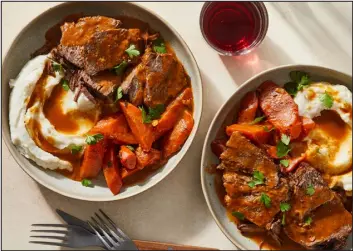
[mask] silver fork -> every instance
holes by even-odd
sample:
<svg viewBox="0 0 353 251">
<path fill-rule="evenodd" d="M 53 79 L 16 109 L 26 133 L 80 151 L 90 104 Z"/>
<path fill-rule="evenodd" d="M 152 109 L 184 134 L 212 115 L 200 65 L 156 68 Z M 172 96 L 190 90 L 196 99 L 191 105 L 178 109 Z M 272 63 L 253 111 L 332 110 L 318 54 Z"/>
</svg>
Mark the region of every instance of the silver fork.
<svg viewBox="0 0 353 251">
<path fill-rule="evenodd" d="M 50 241 L 30 241 L 30 243 L 46 245 L 55 246 L 67 247 L 74 248 L 80 248 L 92 246 L 97 247 L 101 247 L 105 248 L 100 239 L 94 234 L 79 226 L 68 225 L 60 224 L 32 224 L 33 227 L 41 227 L 47 229 L 39 229 L 31 230 L 31 232 L 42 233 L 46 235 L 33 235 L 29 237 L 33 238 L 37 238 L 46 239 Z M 58 240 L 62 242 L 55 242 L 53 241 Z M 55 234 L 62 234 L 60 236 Z"/>
<path fill-rule="evenodd" d="M 106 249 L 111 250 L 139 250 L 134 243 L 122 230 L 118 228 L 112 220 L 100 209 L 99 210 L 103 218 L 97 213 L 95 213 L 95 217 L 91 217 L 91 221 L 87 221 L 87 222 L 98 237 L 104 245 Z"/>
</svg>

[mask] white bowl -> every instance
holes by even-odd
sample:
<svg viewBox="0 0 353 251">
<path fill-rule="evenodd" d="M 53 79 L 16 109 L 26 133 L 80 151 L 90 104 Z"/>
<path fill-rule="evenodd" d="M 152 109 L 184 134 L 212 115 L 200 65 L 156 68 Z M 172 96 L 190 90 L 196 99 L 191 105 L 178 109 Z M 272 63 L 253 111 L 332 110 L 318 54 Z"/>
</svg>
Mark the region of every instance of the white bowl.
<svg viewBox="0 0 353 251">
<path fill-rule="evenodd" d="M 202 105 L 202 87 L 200 73 L 195 60 L 190 50 L 184 41 L 174 28 L 173 28 L 164 20 L 153 12 L 133 3 L 123 2 L 72 2 L 61 4 L 48 10 L 40 15 L 28 24 L 20 33 L 13 42 L 3 62 L 2 75 L 2 108 L 3 138 L 12 155 L 25 172 L 42 185 L 56 192 L 72 198 L 91 201 L 109 201 L 127 198 L 142 192 L 155 185 L 169 174 L 177 165 L 181 160 L 189 148 L 195 135 L 201 117 Z M 194 127 L 189 137 L 180 151 L 168 161 L 168 163 L 156 171 L 152 176 L 141 183 L 123 189 L 118 195 L 114 196 L 107 187 L 103 177 L 96 181 L 94 189 L 84 187 L 78 182 L 73 181 L 54 172 L 46 171 L 24 157 L 20 154 L 12 143 L 10 138 L 9 123 L 9 97 L 10 91 L 9 84 L 9 80 L 15 78 L 29 58 L 30 54 L 43 45 L 45 41 L 44 35 L 48 29 L 68 15 L 74 13 L 83 13 L 87 15 L 92 15 L 117 16 L 124 15 L 140 19 L 150 24 L 151 28 L 160 32 L 165 39 L 169 42 L 176 52 L 177 56 L 184 66 L 191 79 L 194 98 Z"/>
<path fill-rule="evenodd" d="M 352 91 L 352 77 L 344 73 L 322 67 L 305 65 L 289 65 L 275 68 L 268 70 L 257 75 L 245 82 L 229 99 L 219 110 L 213 120 L 209 128 L 203 147 L 201 165 L 201 180 L 203 192 L 208 206 L 214 219 L 219 227 L 232 243 L 242 250 L 255 250 L 259 249 L 259 245 L 250 239 L 243 236 L 234 223 L 230 221 L 226 213 L 226 209 L 221 203 L 215 189 L 214 176 L 206 171 L 206 167 L 219 162 L 218 158 L 212 153 L 210 145 L 213 140 L 224 133 L 225 126 L 230 125 L 237 113 L 240 101 L 245 94 L 249 91 L 254 90 L 262 83 L 267 80 L 273 80 L 277 85 L 282 85 L 289 81 L 289 72 L 295 70 L 308 72 L 313 80 L 327 81 L 333 84 L 341 84 L 346 86 Z M 348 242 L 348 248 L 352 249 L 352 233 Z"/>
</svg>

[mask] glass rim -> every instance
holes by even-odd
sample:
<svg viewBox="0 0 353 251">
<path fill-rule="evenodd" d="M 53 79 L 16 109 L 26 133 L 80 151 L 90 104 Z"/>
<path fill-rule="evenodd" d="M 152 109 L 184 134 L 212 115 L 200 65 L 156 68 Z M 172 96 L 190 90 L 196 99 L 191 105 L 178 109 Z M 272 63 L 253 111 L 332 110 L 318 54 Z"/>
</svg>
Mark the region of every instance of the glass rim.
<svg viewBox="0 0 353 251">
<path fill-rule="evenodd" d="M 269 24 L 268 12 L 266 7 L 264 3 L 262 2 L 247 2 L 254 6 L 260 17 L 260 30 L 253 42 L 247 47 L 240 50 L 234 51 L 229 51 L 223 50 L 215 46 L 207 37 L 204 30 L 203 23 L 204 19 L 204 15 L 207 9 L 213 2 L 205 2 L 201 10 L 199 19 L 199 23 L 202 35 L 205 40 L 209 46 L 215 50 L 220 54 L 226 56 L 237 56 L 246 54 L 250 52 L 258 46 L 264 39 L 267 33 Z"/>
</svg>

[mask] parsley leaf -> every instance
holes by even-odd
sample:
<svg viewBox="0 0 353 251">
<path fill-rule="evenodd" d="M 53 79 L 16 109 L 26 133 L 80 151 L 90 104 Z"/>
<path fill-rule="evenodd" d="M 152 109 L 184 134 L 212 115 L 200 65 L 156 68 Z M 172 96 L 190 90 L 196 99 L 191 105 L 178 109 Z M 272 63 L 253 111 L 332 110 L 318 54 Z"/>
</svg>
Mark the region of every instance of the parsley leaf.
<svg viewBox="0 0 353 251">
<path fill-rule="evenodd" d="M 297 71 L 293 71 L 289 73 L 289 75 L 292 81 L 285 84 L 284 87 L 287 92 L 291 95 L 294 96 L 296 95 L 298 91 L 302 90 L 303 88 L 311 83 L 310 76 L 305 72 Z"/>
<path fill-rule="evenodd" d="M 290 204 L 285 202 L 281 202 L 280 205 L 280 209 L 282 212 L 286 212 L 290 210 L 291 209 L 291 205 Z"/>
<path fill-rule="evenodd" d="M 133 147 L 130 145 L 126 145 L 126 147 L 132 151 L 136 150 L 133 148 L 135 147 Z"/>
<path fill-rule="evenodd" d="M 320 95 L 319 100 L 320 98 L 320 100 L 326 108 L 331 108 L 333 105 L 333 101 L 334 103 L 333 97 L 326 92 L 325 93 L 325 94 Z"/>
<path fill-rule="evenodd" d="M 264 116 L 260 116 L 262 117 L 258 117 L 253 120 L 250 124 L 252 125 L 256 124 L 260 122 L 265 118 L 267 117 Z"/>
<path fill-rule="evenodd" d="M 153 108 L 149 107 L 148 110 L 148 115 L 147 113 L 143 106 L 139 107 L 142 113 L 143 124 L 144 123 L 152 123 L 153 120 L 159 119 L 162 113 L 164 112 L 165 108 L 163 104 L 158 104 Z"/>
<path fill-rule="evenodd" d="M 308 217 L 304 220 L 304 225 L 308 226 L 311 225 L 312 221 L 312 219 L 310 216 Z"/>
<path fill-rule="evenodd" d="M 152 44 L 153 46 L 153 50 L 157 53 L 159 53 L 164 54 L 162 53 L 167 53 L 167 52 L 164 40 L 161 38 L 157 38 L 159 39 L 154 40 Z"/>
<path fill-rule="evenodd" d="M 274 128 L 276 127 L 272 127 L 270 130 L 267 126 L 264 126 L 264 131 L 266 132 L 270 132 L 276 129 Z"/>
<path fill-rule="evenodd" d="M 84 179 L 83 179 L 81 183 L 83 186 L 93 188 L 94 187 L 91 181 L 92 180 Z"/>
<path fill-rule="evenodd" d="M 121 86 L 120 85 L 117 89 L 116 93 L 116 97 L 114 102 L 116 102 L 123 97 L 123 91 Z"/>
<path fill-rule="evenodd" d="M 244 220 L 245 219 L 244 215 L 240 212 L 235 211 L 231 213 L 233 214 L 232 215 L 240 220 Z"/>
<path fill-rule="evenodd" d="M 257 185 L 264 184 L 264 177 L 263 173 L 262 173 L 259 171 L 254 171 L 253 176 L 253 180 L 248 183 L 248 186 L 252 188 L 256 186 Z"/>
<path fill-rule="evenodd" d="M 93 145 L 95 144 L 104 138 L 105 137 L 101 134 L 96 134 L 94 135 L 87 135 L 85 142 L 89 145 Z"/>
<path fill-rule="evenodd" d="M 307 188 L 306 190 L 306 194 L 310 196 L 312 196 L 315 192 L 315 187 L 314 189 L 313 185 L 310 184 Z"/>
<path fill-rule="evenodd" d="M 72 145 L 70 146 L 71 154 L 75 154 L 74 155 L 78 153 L 82 150 L 82 146 L 76 145 Z"/>
<path fill-rule="evenodd" d="M 63 72 L 63 66 L 60 64 L 52 60 L 52 67 L 55 72 L 59 72 L 59 73 Z"/>
<path fill-rule="evenodd" d="M 270 208 L 271 206 L 271 199 L 267 194 L 263 193 L 262 193 L 260 198 L 260 202 L 264 204 L 266 208 Z"/>
<path fill-rule="evenodd" d="M 285 214 L 283 212 L 281 224 L 284 226 L 285 224 Z"/>
<path fill-rule="evenodd" d="M 276 150 L 277 157 L 281 158 L 287 155 L 291 150 L 291 148 L 287 145 L 285 144 L 281 141 L 280 141 L 277 143 Z"/>
<path fill-rule="evenodd" d="M 128 64 L 125 60 L 118 65 L 114 67 L 113 68 L 114 72 L 115 70 L 116 75 L 121 76 L 124 72 L 128 65 Z"/>
<path fill-rule="evenodd" d="M 151 119 L 147 114 L 143 106 L 140 106 L 139 109 L 141 110 L 142 114 L 142 119 L 143 123 L 151 123 L 152 121 Z"/>
<path fill-rule="evenodd" d="M 69 88 L 69 84 L 68 80 L 64 79 L 63 79 L 61 83 L 62 87 L 65 91 L 67 91 L 71 88 Z"/>
<path fill-rule="evenodd" d="M 290 141 L 290 137 L 284 134 L 281 135 L 281 140 L 285 145 L 289 145 Z"/>
<path fill-rule="evenodd" d="M 287 159 L 282 159 L 281 161 L 280 159 L 280 165 L 281 163 L 284 167 L 288 167 L 289 165 L 289 160 Z"/>
<path fill-rule="evenodd" d="M 140 55 L 140 53 L 136 48 L 134 44 L 131 44 L 128 49 L 127 49 L 124 51 L 128 54 L 130 58 L 134 58 L 132 57 L 136 56 Z"/>
</svg>

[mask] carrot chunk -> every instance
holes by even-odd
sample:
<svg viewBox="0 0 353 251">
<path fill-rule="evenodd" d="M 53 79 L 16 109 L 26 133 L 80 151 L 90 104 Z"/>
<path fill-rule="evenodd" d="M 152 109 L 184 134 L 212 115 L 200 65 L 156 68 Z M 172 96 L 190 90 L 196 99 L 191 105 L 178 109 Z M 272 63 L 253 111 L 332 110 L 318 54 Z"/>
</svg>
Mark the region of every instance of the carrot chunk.
<svg viewBox="0 0 353 251">
<path fill-rule="evenodd" d="M 144 124 L 142 118 L 142 114 L 141 110 L 137 107 L 129 103 L 125 102 L 120 102 L 120 106 L 127 120 L 128 124 L 131 129 L 132 133 L 140 145 L 143 149 L 143 150 L 148 151 L 151 149 L 154 138 L 152 125 L 150 124 Z"/>
<path fill-rule="evenodd" d="M 102 168 L 103 159 L 106 148 L 106 143 L 104 139 L 103 139 L 92 145 L 87 145 L 84 152 L 83 160 L 80 167 L 80 177 L 81 179 L 90 178 L 95 178 L 99 173 Z"/>
<path fill-rule="evenodd" d="M 298 107 L 291 96 L 282 88 L 278 86 L 274 83 L 270 81 L 265 81 L 259 88 L 260 92 L 259 99 L 259 103 L 262 110 L 266 116 L 269 122 L 273 124 L 282 134 L 290 135 L 291 139 L 295 139 L 300 136 L 301 130 L 301 122 L 298 111 Z"/>
<path fill-rule="evenodd" d="M 134 169 L 136 166 L 137 161 L 135 153 L 134 153 L 127 147 L 123 145 L 120 148 L 119 155 L 120 161 L 122 165 L 128 169 Z"/>
<path fill-rule="evenodd" d="M 106 138 L 114 139 L 112 140 L 117 144 L 136 144 L 138 143 L 134 136 L 131 132 L 128 125 L 126 120 L 123 114 L 119 114 L 117 115 L 109 116 L 104 118 L 97 122 L 97 124 L 90 130 L 90 134 L 99 133 L 103 134 Z"/>
<path fill-rule="evenodd" d="M 252 91 L 246 94 L 241 101 L 240 106 L 240 110 L 238 114 L 238 123 L 248 123 L 252 122 L 255 118 L 257 109 L 259 104 L 257 94 L 256 96 L 256 92 Z"/>
<path fill-rule="evenodd" d="M 138 147 L 135 152 L 136 153 L 137 161 L 137 165 L 138 169 L 142 169 L 146 167 L 146 166 L 150 166 L 158 163 L 161 159 L 161 153 L 159 150 L 151 148 L 152 149 L 148 152 L 143 151 L 141 147 Z"/>
<path fill-rule="evenodd" d="M 112 193 L 115 195 L 119 193 L 123 184 L 121 176 L 120 177 L 119 165 L 116 154 L 115 155 L 114 146 L 110 145 L 105 154 L 103 160 L 103 173 L 107 184 Z"/>
<path fill-rule="evenodd" d="M 164 158 L 168 158 L 181 149 L 182 145 L 184 144 L 192 130 L 194 123 L 192 115 L 187 111 L 185 110 L 181 118 L 177 123 L 169 135 L 167 135 L 163 142 L 163 147 L 162 145 L 163 152 L 163 156 Z"/>
<path fill-rule="evenodd" d="M 266 143 L 270 137 L 270 133 L 269 132 L 264 130 L 264 126 L 258 125 L 238 124 L 234 124 L 226 127 L 226 132 L 228 136 L 231 136 L 233 132 L 237 131 L 242 133 L 243 135 L 251 140 L 260 144 Z"/>
<path fill-rule="evenodd" d="M 165 111 L 161 116 L 155 129 L 156 134 L 155 139 L 155 140 L 162 136 L 164 133 L 172 129 L 183 113 L 185 107 L 189 105 L 192 101 L 193 97 L 191 88 L 186 88 L 175 100 L 168 105 Z"/>
</svg>

